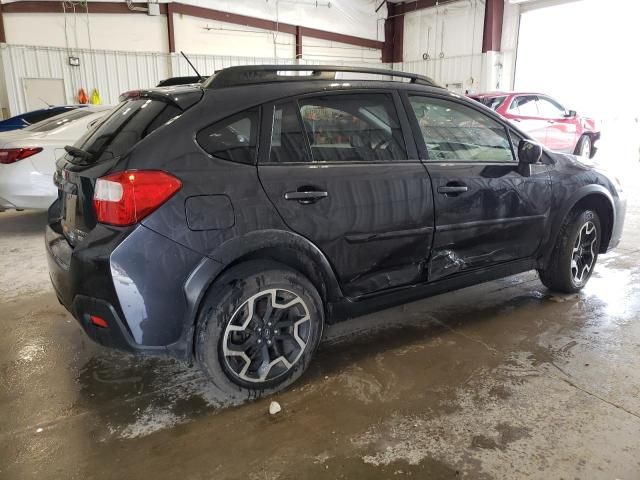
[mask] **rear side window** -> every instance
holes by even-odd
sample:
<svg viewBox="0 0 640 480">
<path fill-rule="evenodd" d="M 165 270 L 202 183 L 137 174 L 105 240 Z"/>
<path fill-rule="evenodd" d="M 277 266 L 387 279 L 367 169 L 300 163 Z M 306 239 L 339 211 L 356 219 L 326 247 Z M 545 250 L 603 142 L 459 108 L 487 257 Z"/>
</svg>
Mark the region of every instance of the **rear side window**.
<svg viewBox="0 0 640 480">
<path fill-rule="evenodd" d="M 239 163 L 254 164 L 256 159 L 257 147 L 259 113 L 257 108 L 245 111 L 222 120 L 202 130 L 197 134 L 196 139 L 202 148 L 212 156 Z"/>
<path fill-rule="evenodd" d="M 90 130 L 76 145 L 94 156 L 95 161 L 105 160 L 126 154 L 134 145 L 156 129 L 179 115 L 182 111 L 175 105 L 159 100 L 142 98 L 134 100 L 128 100 L 121 103 L 94 129 Z M 79 109 L 73 113 L 84 111 Z"/>
<path fill-rule="evenodd" d="M 286 103 L 275 107 L 274 113 L 270 154 L 269 161 L 279 163 L 304 162 L 311 161 L 307 151 L 304 137 L 305 133 L 301 123 L 296 103 Z"/>
<path fill-rule="evenodd" d="M 458 103 L 436 98 L 410 96 L 410 102 L 425 142 L 429 159 L 433 161 L 477 161 L 481 162 L 492 161 L 506 162 L 514 160 L 510 142 L 505 128 L 495 120 L 474 109 Z"/>
<path fill-rule="evenodd" d="M 403 136 L 391 94 L 382 93 L 331 95 L 300 99 L 299 106 L 303 125 L 310 142 L 313 161 L 318 162 L 366 161 L 382 161 L 403 160 L 407 158 Z"/>
</svg>

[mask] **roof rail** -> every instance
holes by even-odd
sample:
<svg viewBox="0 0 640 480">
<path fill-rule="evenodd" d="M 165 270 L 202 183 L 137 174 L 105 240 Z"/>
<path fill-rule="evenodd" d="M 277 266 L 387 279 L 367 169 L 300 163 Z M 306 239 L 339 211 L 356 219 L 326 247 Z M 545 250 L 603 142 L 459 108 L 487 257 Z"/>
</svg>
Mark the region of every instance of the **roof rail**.
<svg viewBox="0 0 640 480">
<path fill-rule="evenodd" d="M 416 74 L 380 68 L 360 67 L 329 65 L 297 65 L 256 65 L 234 66 L 222 69 L 205 81 L 203 85 L 204 88 L 221 88 L 242 85 L 277 82 L 284 82 L 318 80 L 335 80 L 337 73 L 342 72 L 381 75 L 392 77 L 409 78 L 411 83 L 443 88 L 428 77 Z M 278 74 L 281 72 L 301 72 L 299 71 L 310 72 L 312 74 L 299 76 Z"/>
</svg>

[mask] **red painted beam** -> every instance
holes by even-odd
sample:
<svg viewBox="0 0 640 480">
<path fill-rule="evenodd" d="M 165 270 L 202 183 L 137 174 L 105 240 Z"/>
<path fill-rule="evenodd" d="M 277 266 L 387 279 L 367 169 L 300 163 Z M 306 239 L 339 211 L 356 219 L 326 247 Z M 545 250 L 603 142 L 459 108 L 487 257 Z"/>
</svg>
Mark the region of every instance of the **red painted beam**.
<svg viewBox="0 0 640 480">
<path fill-rule="evenodd" d="M 415 11 L 433 7 L 440 3 L 445 3 L 437 0 L 417 0 L 415 1 L 398 4 L 393 5 L 396 15 L 403 15 Z"/>
<path fill-rule="evenodd" d="M 173 18 L 174 12 L 174 3 L 167 3 L 167 26 L 168 42 L 169 52 L 174 54 L 175 50 L 175 34 Z"/>
<path fill-rule="evenodd" d="M 482 53 L 490 51 L 501 51 L 501 40 L 504 10 L 504 5 L 503 0 L 486 0 L 484 23 Z"/>
<path fill-rule="evenodd" d="M 386 63 L 399 62 L 403 62 L 403 48 L 404 26 L 404 14 L 398 13 L 398 8 L 404 5 L 388 4 L 388 13 L 385 22 L 385 41 L 382 56 L 382 61 Z"/>
<path fill-rule="evenodd" d="M 302 57 L 302 31 L 300 26 L 296 26 L 295 45 L 295 58 L 297 59 L 301 59 Z"/>
<path fill-rule="evenodd" d="M 3 6 L 0 2 L 0 43 L 6 43 L 6 37 L 4 25 L 3 10 Z"/>
</svg>

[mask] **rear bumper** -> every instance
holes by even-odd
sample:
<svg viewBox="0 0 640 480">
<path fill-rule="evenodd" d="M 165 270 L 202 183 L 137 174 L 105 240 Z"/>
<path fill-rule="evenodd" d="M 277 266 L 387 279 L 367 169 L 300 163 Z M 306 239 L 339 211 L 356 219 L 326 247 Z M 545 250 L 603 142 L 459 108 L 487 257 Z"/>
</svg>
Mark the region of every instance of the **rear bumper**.
<svg viewBox="0 0 640 480">
<path fill-rule="evenodd" d="M 202 256 L 140 225 L 127 230 L 97 225 L 80 244 L 72 248 L 62 233 L 59 223 L 50 223 L 46 228 L 45 239 L 50 277 L 59 300 L 78 322 L 89 337 L 101 345 L 138 354 L 170 356 L 186 359 L 190 358 L 191 337 L 193 333 L 194 306 L 189 304 L 184 288 L 191 274 L 202 261 Z M 93 314 L 107 321 L 108 328 L 96 326 L 89 320 Z"/>
</svg>

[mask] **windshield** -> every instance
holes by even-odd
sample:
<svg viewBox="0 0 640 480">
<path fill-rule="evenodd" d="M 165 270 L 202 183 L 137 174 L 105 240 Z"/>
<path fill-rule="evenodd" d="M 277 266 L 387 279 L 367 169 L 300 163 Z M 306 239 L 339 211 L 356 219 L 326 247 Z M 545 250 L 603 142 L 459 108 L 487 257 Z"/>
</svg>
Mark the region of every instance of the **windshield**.
<svg viewBox="0 0 640 480">
<path fill-rule="evenodd" d="M 94 113 L 94 110 L 82 108 L 84 109 L 78 109 L 63 113 L 50 118 L 27 127 L 23 130 L 34 132 L 47 132 L 63 126 L 68 123 L 74 121 L 91 114 Z"/>
<path fill-rule="evenodd" d="M 153 131 L 179 115 L 181 111 L 178 107 L 165 101 L 142 98 L 127 100 L 121 103 L 101 121 L 97 127 L 88 131 L 75 145 L 93 156 L 93 161 L 107 160 L 125 154 L 137 143 Z"/>
</svg>

